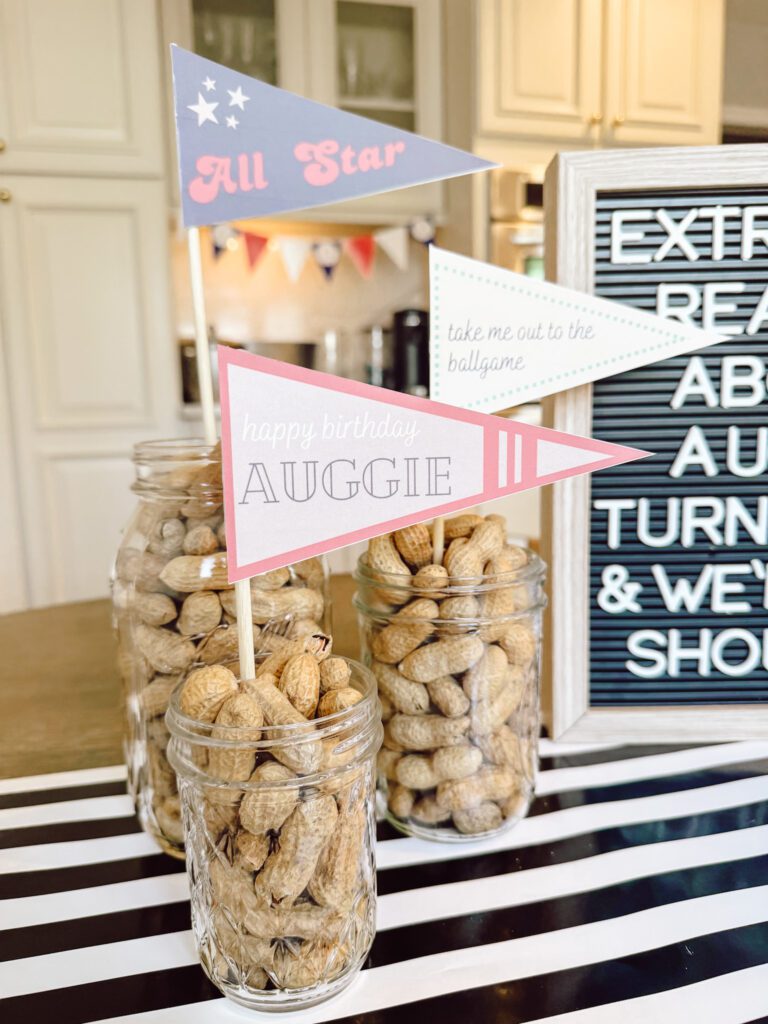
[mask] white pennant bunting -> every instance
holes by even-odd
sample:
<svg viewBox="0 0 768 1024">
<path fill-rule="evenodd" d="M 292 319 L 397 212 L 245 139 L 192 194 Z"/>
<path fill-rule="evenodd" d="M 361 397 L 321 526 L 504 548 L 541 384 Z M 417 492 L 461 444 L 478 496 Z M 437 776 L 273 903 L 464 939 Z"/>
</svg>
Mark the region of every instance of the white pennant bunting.
<svg viewBox="0 0 768 1024">
<path fill-rule="evenodd" d="M 277 239 L 278 245 L 288 277 L 294 283 L 298 281 L 311 250 L 312 242 L 304 238 L 292 236 L 282 236 Z"/>
<path fill-rule="evenodd" d="M 375 241 L 399 270 L 404 271 L 408 269 L 409 263 L 409 233 L 407 227 L 393 227 L 377 232 L 374 236 Z"/>
</svg>

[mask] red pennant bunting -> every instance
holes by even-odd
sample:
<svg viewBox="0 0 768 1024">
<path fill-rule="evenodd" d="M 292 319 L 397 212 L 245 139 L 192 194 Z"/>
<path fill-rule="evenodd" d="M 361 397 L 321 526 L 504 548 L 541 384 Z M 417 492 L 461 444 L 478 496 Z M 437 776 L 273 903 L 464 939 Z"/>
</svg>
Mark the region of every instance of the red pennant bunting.
<svg viewBox="0 0 768 1024">
<path fill-rule="evenodd" d="M 247 232 L 243 232 L 245 243 L 246 252 L 249 268 L 253 269 L 259 261 L 269 240 L 265 237 Z"/>
<path fill-rule="evenodd" d="M 373 236 L 356 236 L 346 240 L 346 249 L 348 254 L 354 263 L 361 276 L 367 278 L 371 276 L 375 254 L 375 241 Z"/>
</svg>

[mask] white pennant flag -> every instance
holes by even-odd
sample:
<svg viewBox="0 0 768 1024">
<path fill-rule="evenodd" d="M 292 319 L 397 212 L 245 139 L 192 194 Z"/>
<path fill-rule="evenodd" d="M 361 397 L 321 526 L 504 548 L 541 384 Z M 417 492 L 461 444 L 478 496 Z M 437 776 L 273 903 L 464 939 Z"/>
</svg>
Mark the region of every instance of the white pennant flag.
<svg viewBox="0 0 768 1024">
<path fill-rule="evenodd" d="M 304 238 L 292 236 L 281 236 L 277 240 L 287 275 L 292 282 L 298 282 L 307 259 L 310 253 L 312 244 L 310 240 Z"/>
<path fill-rule="evenodd" d="M 409 262 L 409 233 L 407 227 L 393 227 L 377 232 L 374 236 L 376 242 L 400 271 L 408 270 Z"/>
<path fill-rule="evenodd" d="M 677 355 L 688 353 L 726 339 L 695 327 L 451 253 L 432 245 L 430 249 L 430 392 L 432 399 L 479 411 L 495 412 Z"/>
</svg>

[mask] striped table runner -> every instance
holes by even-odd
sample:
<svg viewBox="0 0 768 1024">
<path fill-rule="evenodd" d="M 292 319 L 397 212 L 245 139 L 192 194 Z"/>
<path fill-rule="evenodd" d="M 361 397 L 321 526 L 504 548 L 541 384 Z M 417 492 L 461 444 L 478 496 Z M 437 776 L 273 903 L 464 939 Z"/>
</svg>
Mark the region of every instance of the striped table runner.
<svg viewBox="0 0 768 1024">
<path fill-rule="evenodd" d="M 353 1024 L 422 1024 L 427 1017 L 448 1024 L 508 1024 L 553 1021 L 564 1024 L 768 1023 L 768 742 L 679 747 L 566 746 L 542 741 L 542 770 L 531 816 L 505 835 L 470 846 L 438 845 L 401 837 L 382 824 L 378 841 L 379 929 L 369 961 L 356 983 L 332 1002 L 282 1019 Z M 181 864 L 159 853 L 150 839 L 139 832 L 125 790 L 125 769 L 117 767 L 0 781 L 0 1022 L 63 1024 L 103 1020 L 178 1024 L 230 1022 L 250 1017 L 222 999 L 198 967 L 189 925 L 187 887 Z"/>
</svg>

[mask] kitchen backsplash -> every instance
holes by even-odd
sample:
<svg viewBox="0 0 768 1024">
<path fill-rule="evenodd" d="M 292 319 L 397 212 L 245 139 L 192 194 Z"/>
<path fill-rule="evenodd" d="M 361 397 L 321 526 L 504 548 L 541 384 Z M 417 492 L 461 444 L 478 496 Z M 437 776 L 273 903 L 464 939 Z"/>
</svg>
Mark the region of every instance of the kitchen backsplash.
<svg viewBox="0 0 768 1024">
<path fill-rule="evenodd" d="M 352 334 L 371 324 L 391 322 L 392 313 L 397 309 L 414 306 L 424 308 L 427 300 L 427 248 L 418 242 L 409 241 L 409 267 L 404 271 L 397 268 L 383 251 L 377 249 L 371 276 L 364 279 L 349 258 L 342 258 L 330 282 L 312 258 L 307 259 L 300 277 L 295 283 L 289 279 L 279 252 L 269 244 L 255 268 L 249 270 L 242 239 L 234 251 L 225 250 L 215 258 L 208 233 L 203 232 L 203 260 L 208 318 L 217 337 L 223 340 L 244 343 L 255 341 L 320 341 L 328 329 Z M 174 237 L 172 244 L 176 331 L 179 337 L 193 337 L 192 311 L 185 237 Z"/>
</svg>

